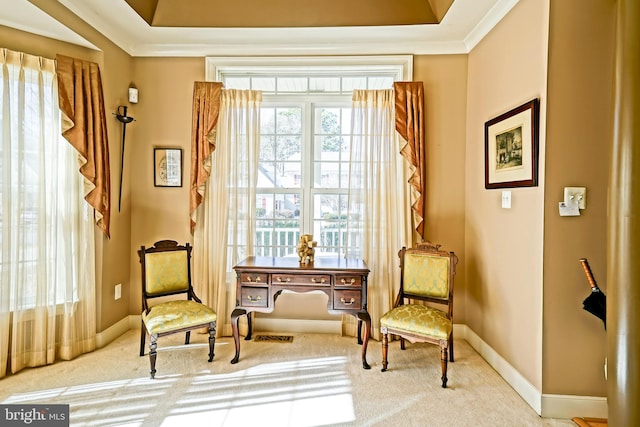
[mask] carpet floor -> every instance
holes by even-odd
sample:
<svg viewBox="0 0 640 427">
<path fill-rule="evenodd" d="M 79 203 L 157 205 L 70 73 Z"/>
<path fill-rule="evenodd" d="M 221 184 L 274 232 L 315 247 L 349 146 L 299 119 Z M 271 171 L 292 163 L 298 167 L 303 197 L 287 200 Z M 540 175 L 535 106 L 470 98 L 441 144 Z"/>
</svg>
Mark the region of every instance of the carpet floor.
<svg viewBox="0 0 640 427">
<path fill-rule="evenodd" d="M 353 338 L 329 334 L 295 334 L 292 342 L 242 340 L 239 364 L 229 364 L 235 353 L 233 338 L 217 339 L 214 362 L 207 363 L 207 337 L 203 334 L 192 334 L 192 345 L 180 346 L 183 336 L 170 336 L 159 340 L 156 379 L 150 380 L 148 356 L 138 357 L 139 331 L 131 330 L 103 348 L 73 360 L 39 368 L 27 369 L 0 381 L 0 403 L 69 404 L 71 426 L 260 426 L 295 427 L 316 426 L 492 426 L 543 426 L 550 427 L 577 426 L 570 420 L 540 418 L 528 405 L 464 340 L 455 340 L 456 362 L 449 364 L 449 383 L 446 389 L 441 388 L 439 350 L 436 346 L 408 343 L 405 351 L 400 351 L 398 342 L 390 343 L 388 372 L 381 372 L 381 347 L 379 342 L 370 341 L 367 358 L 373 369 L 364 371 L 361 364 L 361 348 Z"/>
</svg>

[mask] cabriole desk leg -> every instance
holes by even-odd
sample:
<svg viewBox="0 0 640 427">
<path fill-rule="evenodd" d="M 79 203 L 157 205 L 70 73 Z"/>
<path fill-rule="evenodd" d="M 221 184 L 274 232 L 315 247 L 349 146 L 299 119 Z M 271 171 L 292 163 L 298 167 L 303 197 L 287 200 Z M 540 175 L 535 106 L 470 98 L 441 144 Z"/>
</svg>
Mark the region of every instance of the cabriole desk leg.
<svg viewBox="0 0 640 427">
<path fill-rule="evenodd" d="M 231 364 L 235 364 L 239 361 L 240 349 L 239 329 L 238 325 L 240 316 L 246 315 L 246 309 L 237 308 L 233 310 L 231 317 L 232 332 L 233 334 L 235 346 L 235 357 L 231 360 Z"/>
<path fill-rule="evenodd" d="M 362 345 L 362 363 L 364 369 L 371 369 L 371 366 L 367 363 L 366 359 L 366 355 L 368 343 L 370 337 L 371 329 L 371 319 L 369 313 L 366 311 L 362 311 L 355 314 L 359 321 L 358 323 L 364 322 L 365 326 L 364 335 Z M 360 335 L 360 329 L 359 331 Z"/>
<path fill-rule="evenodd" d="M 245 340 L 251 340 L 252 338 L 252 326 L 253 312 L 248 312 L 250 313 L 246 313 L 248 330 Z"/>
</svg>

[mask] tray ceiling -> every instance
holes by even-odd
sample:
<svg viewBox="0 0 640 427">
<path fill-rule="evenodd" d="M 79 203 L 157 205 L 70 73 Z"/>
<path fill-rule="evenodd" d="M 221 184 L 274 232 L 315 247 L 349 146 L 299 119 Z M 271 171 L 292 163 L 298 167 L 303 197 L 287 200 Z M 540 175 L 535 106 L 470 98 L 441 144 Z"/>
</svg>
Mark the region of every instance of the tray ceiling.
<svg viewBox="0 0 640 427">
<path fill-rule="evenodd" d="M 327 55 L 390 54 L 451 54 L 468 53 L 519 0 L 272 0 L 189 0 L 33 0 L 0 0 L 3 12 L 0 24 L 26 31 L 93 48 L 93 44 L 56 20 L 48 11 L 55 11 L 61 4 L 132 56 Z"/>
</svg>

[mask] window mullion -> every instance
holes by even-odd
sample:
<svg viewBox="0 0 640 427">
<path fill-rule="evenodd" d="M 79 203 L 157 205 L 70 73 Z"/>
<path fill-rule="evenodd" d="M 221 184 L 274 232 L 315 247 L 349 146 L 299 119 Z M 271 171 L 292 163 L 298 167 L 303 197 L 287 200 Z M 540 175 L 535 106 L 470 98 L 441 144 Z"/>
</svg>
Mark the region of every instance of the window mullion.
<svg viewBox="0 0 640 427">
<path fill-rule="evenodd" d="M 303 109 L 303 122 L 302 126 L 303 132 L 302 172 L 303 180 L 303 208 L 301 214 L 301 231 L 304 233 L 312 234 L 313 226 L 313 188 L 314 148 L 313 131 L 314 127 L 313 116 L 313 104 L 308 100 L 306 100 Z"/>
</svg>

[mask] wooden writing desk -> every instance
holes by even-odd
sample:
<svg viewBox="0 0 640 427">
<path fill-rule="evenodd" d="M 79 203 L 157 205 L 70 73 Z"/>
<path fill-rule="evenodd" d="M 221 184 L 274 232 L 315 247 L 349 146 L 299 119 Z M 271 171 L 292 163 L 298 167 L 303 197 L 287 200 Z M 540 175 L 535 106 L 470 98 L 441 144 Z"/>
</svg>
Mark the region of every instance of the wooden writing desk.
<svg viewBox="0 0 640 427">
<path fill-rule="evenodd" d="M 240 316 L 247 315 L 248 333 L 244 340 L 250 340 L 252 335 L 251 312 L 269 313 L 273 311 L 276 300 L 283 290 L 298 292 L 321 291 L 328 295 L 327 311 L 332 314 L 353 314 L 358 320 L 358 344 L 362 344 L 362 358 L 363 368 L 371 369 L 366 360 L 366 352 L 371 330 L 371 319 L 367 309 L 367 280 L 369 269 L 361 259 L 333 257 L 317 257 L 314 263 L 308 265 L 300 264 L 297 257 L 248 257 L 234 267 L 237 276 L 236 299 L 236 307 L 232 313 L 231 318 L 236 354 L 230 363 L 235 364 L 239 361 L 240 345 L 238 323 Z M 364 321 L 364 337 L 362 337 L 362 325 Z"/>
</svg>

